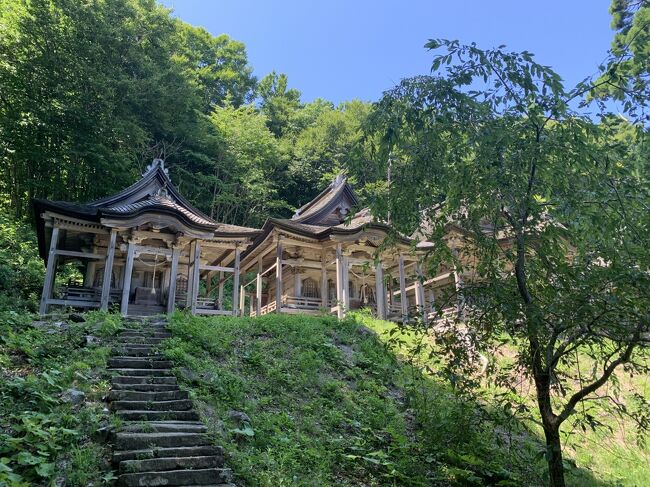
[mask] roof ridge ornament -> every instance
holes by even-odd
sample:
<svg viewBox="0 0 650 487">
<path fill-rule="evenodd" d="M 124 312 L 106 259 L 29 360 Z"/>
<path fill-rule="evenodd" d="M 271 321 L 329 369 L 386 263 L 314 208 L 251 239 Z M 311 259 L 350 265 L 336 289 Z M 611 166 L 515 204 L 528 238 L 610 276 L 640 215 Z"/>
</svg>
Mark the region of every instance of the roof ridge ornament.
<svg viewBox="0 0 650 487">
<path fill-rule="evenodd" d="M 343 173 L 339 173 L 336 177 L 331 186 L 335 188 L 346 182 L 346 177 Z"/>
<path fill-rule="evenodd" d="M 164 164 L 164 160 L 160 158 L 154 158 L 151 164 L 148 165 L 142 175 L 143 177 L 152 171 L 156 170 L 156 168 L 160 167 L 160 168 L 163 172 L 165 175 L 169 176 L 168 169 L 164 167 L 166 166 Z"/>
</svg>

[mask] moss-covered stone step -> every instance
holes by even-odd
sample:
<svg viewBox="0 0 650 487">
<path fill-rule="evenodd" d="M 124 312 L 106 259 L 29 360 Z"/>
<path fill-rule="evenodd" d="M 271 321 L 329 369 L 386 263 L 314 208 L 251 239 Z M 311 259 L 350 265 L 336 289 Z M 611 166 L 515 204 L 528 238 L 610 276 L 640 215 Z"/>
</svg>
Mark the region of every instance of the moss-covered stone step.
<svg viewBox="0 0 650 487">
<path fill-rule="evenodd" d="M 196 421 L 200 419 L 199 414 L 195 411 L 191 410 L 187 411 L 166 411 L 144 410 L 116 410 L 115 414 L 123 420 L 132 421 L 153 421 L 166 420 L 189 421 Z"/>
<path fill-rule="evenodd" d="M 179 470 L 147 472 L 123 474 L 118 477 L 118 482 L 122 485 L 129 487 L 171 485 L 180 486 L 203 485 L 216 485 L 228 483 L 232 477 L 230 469 L 216 468 L 209 469 L 187 470 L 188 469 Z"/>
<path fill-rule="evenodd" d="M 156 447 L 174 447 L 193 446 L 210 445 L 210 439 L 201 433 L 188 433 L 184 432 L 178 433 L 173 432 L 155 433 L 145 433 L 137 432 L 135 433 L 121 432 L 116 434 L 114 440 L 114 447 L 119 450 L 135 450 Z"/>
<path fill-rule="evenodd" d="M 188 399 L 188 395 L 187 391 L 176 390 L 170 391 L 138 391 L 114 390 L 109 393 L 109 401 L 159 401 L 182 400 Z"/>
</svg>

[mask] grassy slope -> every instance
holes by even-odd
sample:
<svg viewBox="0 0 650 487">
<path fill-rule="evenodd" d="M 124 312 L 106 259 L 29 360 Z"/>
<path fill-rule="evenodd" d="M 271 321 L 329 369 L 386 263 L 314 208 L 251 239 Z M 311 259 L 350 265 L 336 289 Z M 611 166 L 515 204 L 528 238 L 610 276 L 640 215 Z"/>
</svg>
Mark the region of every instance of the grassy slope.
<svg viewBox="0 0 650 487">
<path fill-rule="evenodd" d="M 340 322 L 328 317 L 283 316 L 271 315 L 256 320 L 247 318 L 200 318 L 176 313 L 170 323 L 174 338 L 165 343 L 165 354 L 177 363 L 177 371 L 203 410 L 204 416 L 220 444 L 224 444 L 229 456 L 228 465 L 234 469 L 240 483 L 253 486 L 320 485 L 534 485 L 538 477 L 515 452 L 526 446 L 520 443 L 511 450 L 499 447 L 492 426 L 481 419 L 475 409 L 460 402 L 446 389 L 399 362 L 373 332 L 351 320 Z M 239 424 L 228 415 L 231 410 L 246 412 L 250 417 L 250 423 Z"/>
<path fill-rule="evenodd" d="M 200 405 L 217 442 L 227 447 L 229 465 L 234 469 L 240 484 L 260 486 L 310 485 L 543 485 L 545 467 L 538 432 L 520 424 L 494 423 L 495 412 L 459 400 L 448 388 L 403 363 L 399 353 L 412 344 L 412 336 L 402 335 L 404 346 L 391 349 L 386 343 L 395 325 L 359 316 L 340 323 L 330 317 L 267 316 L 260 319 L 191 317 L 180 313 L 173 316 L 171 328 L 175 338 L 165 343 L 165 353 L 177 363 L 179 375 Z M 583 433 L 585 445 L 570 448 L 578 466 L 594 468 L 567 468 L 570 486 L 639 486 L 648 473 L 647 453 L 630 446 L 593 448 L 605 433 Z M 228 414 L 232 409 L 250 415 L 250 423 L 239 424 Z M 617 455 L 627 454 L 625 463 L 617 463 Z"/>
<path fill-rule="evenodd" d="M 56 319 L 40 323 L 38 327 L 32 326 L 32 316 L 3 311 L 0 315 L 0 485 L 16 486 L 37 485 L 54 485 L 55 481 L 64 479 L 67 486 L 103 485 L 112 478 L 108 462 L 109 452 L 105 446 L 93 440 L 92 436 L 106 421 L 103 398 L 109 387 L 105 377 L 106 359 L 111 351 L 107 343 L 84 347 L 86 334 L 107 338 L 116 332 L 121 326 L 119 317 L 97 312 L 87 314 L 87 323 L 67 323 L 62 327 L 55 325 Z M 74 406 L 64 399 L 64 394 L 70 387 L 86 393 L 83 403 Z"/>
</svg>

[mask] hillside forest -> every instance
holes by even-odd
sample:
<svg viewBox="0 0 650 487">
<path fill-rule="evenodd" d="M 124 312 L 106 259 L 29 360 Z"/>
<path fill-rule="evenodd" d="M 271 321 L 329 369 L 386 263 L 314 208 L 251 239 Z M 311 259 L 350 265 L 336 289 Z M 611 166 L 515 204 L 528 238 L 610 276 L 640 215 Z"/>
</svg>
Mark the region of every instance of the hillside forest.
<svg viewBox="0 0 650 487">
<path fill-rule="evenodd" d="M 243 42 L 190 25 L 153 0 L 2 0 L 0 8 L 0 324 L 12 333 L 32 319 L 43 283 L 43 266 L 36 247 L 32 198 L 87 202 L 116 192 L 133 183 L 153 158 L 163 158 L 179 191 L 199 209 L 219 222 L 260 228 L 268 217 L 287 217 L 323 190 L 339 174 L 344 173 L 377 219 L 389 222 L 395 234 L 418 235 L 434 243 L 425 261 L 428 271 L 462 261 L 443 244 L 451 221 L 467 238 L 480 279 L 463 291 L 463 301 L 477 305 L 463 317 L 463 334 L 433 331 L 416 318 L 394 329 L 389 334 L 405 333 L 409 347 L 400 351 L 421 373 L 444 381 L 454 398 L 481 405 L 486 401 L 509 417 L 523 418 L 536 426 L 546 467 L 543 482 L 563 487 L 568 458 L 581 450 L 572 439 L 577 431 L 616 430 L 615 419 L 635 432 L 639 458 L 647 460 L 646 436 L 650 423 L 647 384 L 650 325 L 650 134 L 650 5 L 647 0 L 611 0 L 612 42 L 604 61 L 575 86 L 566 86 L 560 74 L 536 61 L 533 53 L 432 37 L 422 40 L 431 57 L 431 72 L 403 80 L 374 101 L 351 100 L 336 105 L 322 98 L 307 102 L 285 73 L 275 71 L 256 77 Z M 492 357 L 482 376 L 476 374 L 477 359 Z M 436 343 L 430 353 L 420 344 L 425 338 Z M 494 235 L 509 239 L 512 244 L 504 248 Z M 7 348 L 19 339 L 0 337 Z M 521 394 L 521 383 L 531 386 L 527 394 Z"/>
</svg>

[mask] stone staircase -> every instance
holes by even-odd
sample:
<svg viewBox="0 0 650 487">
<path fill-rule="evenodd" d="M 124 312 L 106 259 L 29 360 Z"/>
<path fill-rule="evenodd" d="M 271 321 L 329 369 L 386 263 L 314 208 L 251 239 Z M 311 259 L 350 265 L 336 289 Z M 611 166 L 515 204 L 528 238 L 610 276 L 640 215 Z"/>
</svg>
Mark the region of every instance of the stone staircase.
<svg viewBox="0 0 650 487">
<path fill-rule="evenodd" d="M 109 370 L 114 374 L 109 398 L 110 408 L 122 421 L 122 425 L 112 434 L 113 462 L 119 471 L 118 486 L 210 486 L 235 487 L 230 483 L 231 471 L 224 467 L 222 447 L 214 446 L 206 435 L 207 428 L 200 422 L 186 391 L 181 391 L 171 370 L 172 363 L 156 353 L 153 348 L 170 335 L 165 328 L 166 324 L 164 320 L 143 323 L 141 329 L 124 331 L 120 334 L 114 351 L 115 355 L 109 360 Z"/>
</svg>

